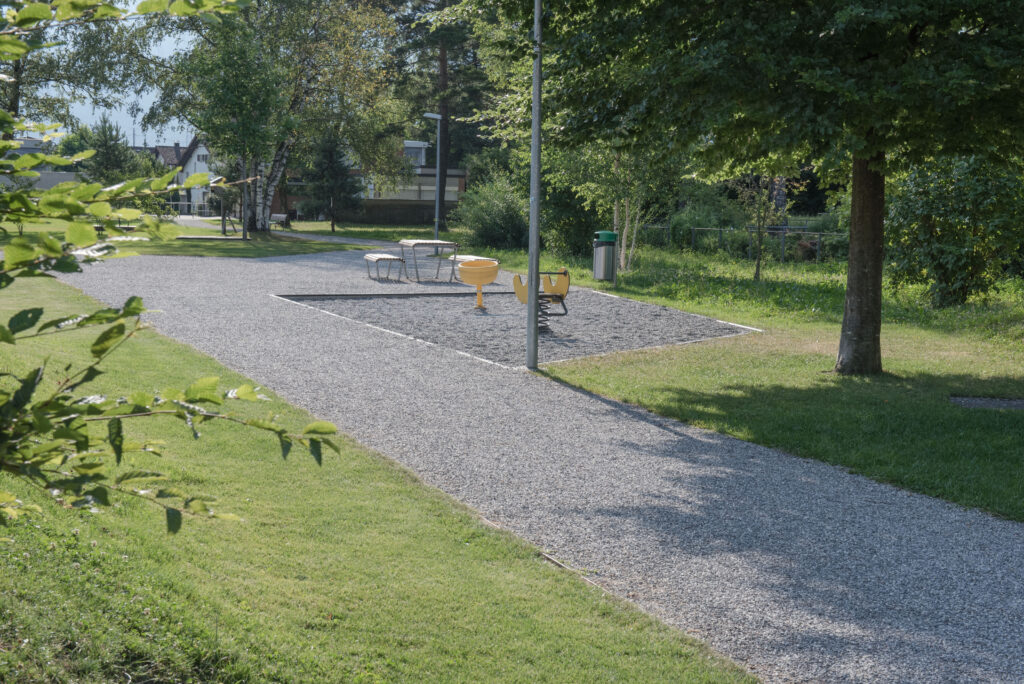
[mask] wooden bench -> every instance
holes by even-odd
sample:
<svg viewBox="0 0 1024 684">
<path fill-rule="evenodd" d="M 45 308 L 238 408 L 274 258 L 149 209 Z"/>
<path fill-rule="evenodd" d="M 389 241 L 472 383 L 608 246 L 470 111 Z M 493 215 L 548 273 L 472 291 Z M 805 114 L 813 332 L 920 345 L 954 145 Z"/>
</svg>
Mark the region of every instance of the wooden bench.
<svg viewBox="0 0 1024 684">
<path fill-rule="evenodd" d="M 285 226 L 288 222 L 288 214 L 271 214 L 270 218 L 270 222 L 276 224 L 280 226 Z"/>
<path fill-rule="evenodd" d="M 385 277 L 390 279 L 390 273 L 391 267 L 394 262 L 401 262 L 399 274 L 400 279 L 402 271 L 406 268 L 405 259 L 396 255 L 384 253 L 369 253 L 364 255 L 364 259 L 367 269 L 368 277 L 373 278 L 369 267 L 371 263 L 376 264 L 376 280 L 381 278 L 379 271 L 381 261 L 388 263 L 388 269 Z M 406 270 L 406 276 L 408 275 Z"/>
</svg>

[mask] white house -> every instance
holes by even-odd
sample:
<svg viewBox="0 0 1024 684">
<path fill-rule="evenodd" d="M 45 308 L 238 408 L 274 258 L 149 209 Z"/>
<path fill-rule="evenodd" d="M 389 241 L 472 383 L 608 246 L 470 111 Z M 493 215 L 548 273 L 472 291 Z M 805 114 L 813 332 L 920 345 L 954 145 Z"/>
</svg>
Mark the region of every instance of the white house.
<svg viewBox="0 0 1024 684">
<path fill-rule="evenodd" d="M 171 146 L 159 145 L 146 149 L 156 156 L 159 161 L 169 168 L 178 166 L 182 168 L 173 181 L 179 185 L 195 173 L 210 173 L 211 153 L 199 137 L 195 136 L 187 147 L 182 147 L 178 142 Z M 179 201 L 171 203 L 180 214 L 207 214 L 207 201 L 210 191 L 209 186 L 197 186 L 183 192 Z"/>
</svg>

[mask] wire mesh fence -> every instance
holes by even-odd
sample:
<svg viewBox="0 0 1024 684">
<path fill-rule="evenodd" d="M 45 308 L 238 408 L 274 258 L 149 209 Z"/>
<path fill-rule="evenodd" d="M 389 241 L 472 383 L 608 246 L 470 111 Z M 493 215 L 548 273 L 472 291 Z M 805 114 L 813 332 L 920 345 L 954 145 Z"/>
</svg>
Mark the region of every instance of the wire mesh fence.
<svg viewBox="0 0 1024 684">
<path fill-rule="evenodd" d="M 801 230 L 792 226 L 764 226 L 762 230 L 761 240 L 762 254 L 776 258 L 781 262 L 792 261 L 820 261 L 846 258 L 849 245 L 849 236 L 845 233 Z M 753 225 L 745 228 L 726 228 L 690 227 L 689 247 L 696 251 L 718 251 L 741 257 L 754 259 L 759 231 Z"/>
</svg>

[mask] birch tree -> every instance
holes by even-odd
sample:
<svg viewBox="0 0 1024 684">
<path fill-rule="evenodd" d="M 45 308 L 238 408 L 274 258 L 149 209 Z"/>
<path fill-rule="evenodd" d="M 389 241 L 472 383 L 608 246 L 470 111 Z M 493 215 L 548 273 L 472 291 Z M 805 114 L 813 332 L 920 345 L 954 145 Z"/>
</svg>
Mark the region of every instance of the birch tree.
<svg viewBox="0 0 1024 684">
<path fill-rule="evenodd" d="M 392 33 L 391 22 L 383 12 L 367 4 L 348 0 L 255 0 L 236 15 L 212 24 L 191 19 L 170 24 L 169 32 L 189 41 L 187 50 L 153 69 L 153 78 L 161 93 L 146 121 L 158 124 L 178 115 L 197 128 L 218 155 L 236 159 L 242 177 L 250 180 L 244 187 L 243 206 L 248 208 L 245 224 L 248 231 L 269 231 L 271 202 L 300 136 L 310 135 L 329 126 L 350 132 L 346 139 L 354 157 L 366 171 L 392 176 L 402 168 L 394 152 L 400 149 L 402 116 L 394 105 L 386 78 L 387 49 Z"/>
</svg>

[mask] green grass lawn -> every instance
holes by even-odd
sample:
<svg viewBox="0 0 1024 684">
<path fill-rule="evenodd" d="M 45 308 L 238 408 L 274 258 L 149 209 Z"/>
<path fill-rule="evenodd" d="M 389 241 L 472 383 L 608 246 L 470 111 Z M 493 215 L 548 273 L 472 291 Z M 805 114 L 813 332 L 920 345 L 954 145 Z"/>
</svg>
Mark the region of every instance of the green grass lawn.
<svg viewBox="0 0 1024 684">
<path fill-rule="evenodd" d="M 135 241 L 118 242 L 118 256 L 129 256 L 141 254 L 173 256 L 198 256 L 252 258 L 305 254 L 365 248 L 335 243 L 316 242 L 286 235 L 266 235 L 256 234 L 243 241 L 240 233 L 228 233 L 229 240 L 212 239 L 194 240 L 186 239 L 152 240 L 147 242 Z M 66 222 L 58 220 L 44 220 L 24 225 L 24 235 L 30 239 L 44 233 L 62 236 L 66 228 Z M 219 231 L 175 225 L 174 230 L 178 235 L 216 238 L 220 236 Z M 6 236 L 0 233 L 0 248 L 18 235 L 17 230 L 5 225 L 9 232 Z"/>
<path fill-rule="evenodd" d="M 923 290 L 912 289 L 898 296 L 885 292 L 882 333 L 884 376 L 853 379 L 832 374 L 842 317 L 845 282 L 845 264 L 768 263 L 762 282 L 752 281 L 753 263 L 719 256 L 649 250 L 640 254 L 634 272 L 621 275 L 615 293 L 762 329 L 763 333 L 665 349 L 623 353 L 547 366 L 543 372 L 559 381 L 644 407 L 656 413 L 799 455 L 845 466 L 856 473 L 1024 522 L 1024 411 L 967 409 L 949 404 L 950 395 L 1024 398 L 1024 289 L 1019 281 L 1005 283 L 1003 290 L 987 299 L 940 311 L 928 308 Z M 590 277 L 590 259 L 566 260 L 544 257 L 541 268 L 570 265 L 574 283 L 611 291 L 610 283 L 595 283 Z M 488 251 L 508 268 L 525 272 L 526 256 L 520 252 Z"/>
<path fill-rule="evenodd" d="M 433 239 L 433 224 L 417 225 L 383 225 L 344 223 L 336 223 L 336 231 L 332 233 L 329 222 L 323 221 L 293 221 L 290 230 L 294 232 L 321 235 L 329 235 L 391 241 L 397 242 L 402 239 Z M 465 240 L 466 234 L 442 230 L 439 234 L 439 239 L 460 242 Z"/>
<path fill-rule="evenodd" d="M 533 547 L 480 523 L 470 511 L 389 461 L 347 440 L 342 455 L 325 458 L 322 467 L 296 449 L 285 462 L 268 434 L 214 423 L 202 425 L 203 438 L 193 441 L 182 424 L 157 419 L 130 427 L 169 444 L 164 457 L 139 458 L 126 467 L 157 468 L 192 490 L 221 497 L 221 510 L 239 514 L 244 522 L 187 518 L 181 532 L 168 537 L 158 510 L 132 499 L 97 514 L 55 508 L 40 492 L 20 490 L 24 498 L 42 503 L 45 514 L 17 521 L 3 531 L 15 541 L 0 550 L 0 682 L 219 681 L 223 682 L 434 681 L 740 681 L 746 675 L 682 635 L 543 560 Z M 147 330 L 114 356 L 88 392 L 115 394 L 185 385 L 199 376 L 220 375 L 223 386 L 237 386 L 244 379 L 188 348 Z M 97 331 L 62 334 L 0 348 L 1 370 L 20 373 L 47 356 L 53 369 L 84 362 L 83 352 Z M 53 280 L 31 278 L 0 292 L 0 320 L 29 304 L 45 307 L 47 317 L 95 309 L 97 303 Z M 302 426 L 312 417 L 274 397 L 273 402 L 242 406 L 247 412 L 279 414 L 287 425 Z M 16 488 L 4 474 L 0 488 Z"/>
</svg>

